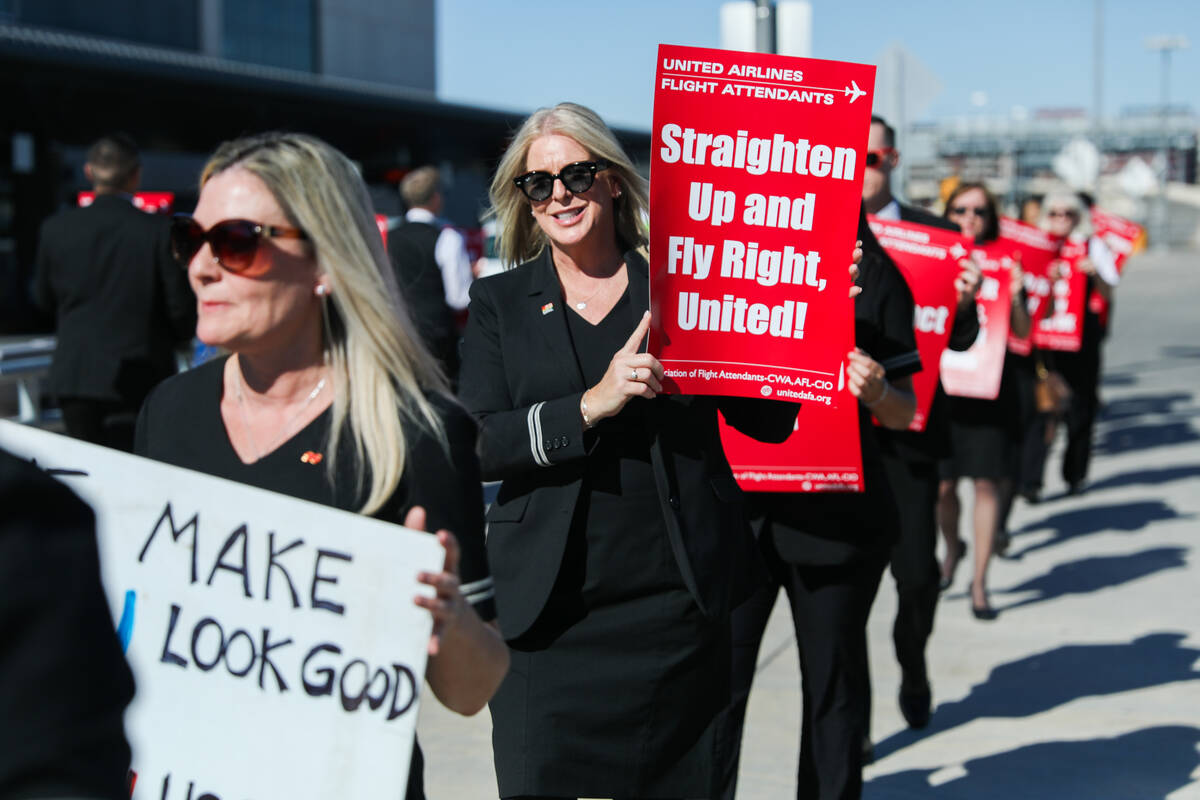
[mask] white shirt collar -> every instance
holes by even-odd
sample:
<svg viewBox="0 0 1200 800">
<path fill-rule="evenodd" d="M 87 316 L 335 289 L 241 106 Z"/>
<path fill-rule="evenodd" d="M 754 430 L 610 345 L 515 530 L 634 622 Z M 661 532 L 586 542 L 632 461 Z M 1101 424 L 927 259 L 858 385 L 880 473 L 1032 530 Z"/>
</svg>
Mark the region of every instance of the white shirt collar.
<svg viewBox="0 0 1200 800">
<path fill-rule="evenodd" d="M 900 205 L 894 197 L 890 202 L 881 209 L 874 215 L 879 219 L 898 222 L 901 218 L 900 211 Z"/>
</svg>

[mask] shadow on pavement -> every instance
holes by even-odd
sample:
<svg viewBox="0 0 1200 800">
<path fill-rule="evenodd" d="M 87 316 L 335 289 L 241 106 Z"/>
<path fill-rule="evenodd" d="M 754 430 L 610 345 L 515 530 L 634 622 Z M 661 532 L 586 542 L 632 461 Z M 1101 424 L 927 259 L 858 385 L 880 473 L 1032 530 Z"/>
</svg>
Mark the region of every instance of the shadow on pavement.
<svg viewBox="0 0 1200 800">
<path fill-rule="evenodd" d="M 1176 413 L 1175 405 L 1182 403 L 1192 403 L 1193 395 L 1189 393 L 1176 392 L 1171 394 L 1151 395 L 1124 398 L 1105 403 L 1100 419 L 1104 421 L 1120 420 L 1150 414 L 1169 414 Z"/>
<path fill-rule="evenodd" d="M 1018 718 L 1036 715 L 1080 698 L 1115 694 L 1181 681 L 1200 680 L 1200 673 L 1195 666 L 1200 650 L 1181 646 L 1187 634 L 1162 632 L 1143 636 L 1129 643 L 1066 645 L 995 667 L 984 682 L 973 687 L 968 695 L 961 700 L 937 705 L 929 726 L 922 730 L 904 729 L 877 743 L 874 748 L 877 761 L 924 738 L 952 729 L 979 718 Z M 1046 797 L 1088 797 L 1088 794 L 1051 794 Z M 1061 763 L 1078 764 L 1082 762 L 1072 759 Z M 1193 766 L 1197 754 L 1192 750 Z"/>
<path fill-rule="evenodd" d="M 1200 437 L 1189 422 L 1179 421 L 1167 422 L 1134 424 L 1111 428 L 1099 432 L 1093 448 L 1093 454 L 1113 455 L 1164 446 L 1200 441 Z"/>
<path fill-rule="evenodd" d="M 1088 492 L 1133 486 L 1158 486 L 1180 480 L 1200 476 L 1200 464 L 1189 464 L 1165 468 L 1140 470 L 1113 475 L 1088 485 Z"/>
<path fill-rule="evenodd" d="M 1026 606 L 1045 602 L 1069 595 L 1090 593 L 1124 584 L 1165 570 L 1186 567 L 1186 547 L 1162 547 L 1129 554 L 1091 557 L 1054 566 L 1049 572 L 998 592 L 1006 594 L 1035 592 L 1035 596 L 1007 605 L 997 605 L 996 610 L 1002 613 Z"/>
<path fill-rule="evenodd" d="M 1190 775 L 1197 765 L 1200 728 L 1176 725 L 1146 728 L 1110 738 L 1039 743 L 965 762 L 966 774 L 931 787 L 928 778 L 938 770 L 916 769 L 876 777 L 863 787 L 865 800 L 906 800 L 910 798 L 931 798 L 935 800 L 990 800 L 994 798 L 1085 798 L 1092 800 L 1126 800 L 1130 798 L 1161 798 L 1191 783 Z"/>
<path fill-rule="evenodd" d="M 1048 529 L 1054 530 L 1052 538 L 1006 554 L 1009 559 L 1019 559 L 1030 553 L 1057 545 L 1072 539 L 1103 532 L 1140 532 L 1152 523 L 1182 517 L 1174 508 L 1159 500 L 1079 508 L 1055 513 L 1044 519 L 1028 522 L 1012 535 Z M 1200 467 L 1196 467 L 1196 474 L 1200 474 Z"/>
</svg>

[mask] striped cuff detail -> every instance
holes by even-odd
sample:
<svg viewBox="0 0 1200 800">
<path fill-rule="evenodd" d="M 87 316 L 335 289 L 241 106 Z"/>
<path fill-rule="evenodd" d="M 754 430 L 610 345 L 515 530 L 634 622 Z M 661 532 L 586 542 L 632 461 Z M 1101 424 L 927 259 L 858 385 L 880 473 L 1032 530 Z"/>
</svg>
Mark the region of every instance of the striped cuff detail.
<svg viewBox="0 0 1200 800">
<path fill-rule="evenodd" d="M 915 350 L 901 354 L 880 362 L 886 373 L 891 373 L 903 369 L 915 366 L 920 368 L 921 362 L 919 352 Z"/>
<path fill-rule="evenodd" d="M 545 401 L 532 405 L 527 415 L 527 424 L 529 433 L 531 450 L 535 463 L 548 468 L 551 464 L 542 447 L 542 435 L 540 415 L 541 408 L 545 405 Z"/>
<path fill-rule="evenodd" d="M 469 604 L 475 605 L 493 598 L 495 594 L 493 578 L 488 577 L 483 579 L 460 586 L 460 591 Z"/>
</svg>

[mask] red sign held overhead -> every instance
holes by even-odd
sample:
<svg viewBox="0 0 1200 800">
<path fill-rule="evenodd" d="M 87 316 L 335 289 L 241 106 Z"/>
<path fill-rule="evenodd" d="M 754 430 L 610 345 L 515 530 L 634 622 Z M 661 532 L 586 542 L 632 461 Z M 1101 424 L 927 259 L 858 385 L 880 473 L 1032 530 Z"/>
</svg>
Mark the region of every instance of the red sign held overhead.
<svg viewBox="0 0 1200 800">
<path fill-rule="evenodd" d="M 761 54 L 661 45 L 658 52 L 652 143 L 650 215 L 651 298 L 653 318 L 649 349 L 664 363 L 668 392 L 770 397 L 832 405 L 844 359 L 853 346 L 853 310 L 847 273 L 857 225 L 875 71 L 873 66 Z"/>
<path fill-rule="evenodd" d="M 882 220 L 872 216 L 869 220 L 872 231 L 902 273 L 914 298 L 914 331 L 923 369 L 912 377 L 918 407 L 909 430 L 924 431 L 938 383 L 940 359 L 948 344 L 957 309 L 957 293 L 954 287 L 955 279 L 962 269 L 959 263 L 969 255 L 971 244 L 969 240 L 956 232 L 902 221 Z"/>
</svg>

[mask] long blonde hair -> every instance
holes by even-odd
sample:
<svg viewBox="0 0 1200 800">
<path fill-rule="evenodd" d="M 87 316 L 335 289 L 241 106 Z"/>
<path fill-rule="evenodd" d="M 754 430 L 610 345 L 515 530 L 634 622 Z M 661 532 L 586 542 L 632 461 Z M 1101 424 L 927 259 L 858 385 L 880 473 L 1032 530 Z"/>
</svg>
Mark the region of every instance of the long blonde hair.
<svg viewBox="0 0 1200 800">
<path fill-rule="evenodd" d="M 498 255 L 505 266 L 510 267 L 537 257 L 547 244 L 546 238 L 529 213 L 530 202 L 513 183 L 513 179 L 527 172 L 526 161 L 530 145 L 541 136 L 559 134 L 575 140 L 593 157 L 609 161 L 609 171 L 615 174 L 622 190 L 621 196 L 614 199 L 616 237 L 622 249 L 644 248 L 647 242 L 645 222 L 648 216 L 648 192 L 646 184 L 611 131 L 594 111 L 576 103 L 561 103 L 553 107 L 538 109 L 519 127 L 500 162 L 489 191 L 491 206 L 487 215 L 496 217 L 498 225 Z"/>
<path fill-rule="evenodd" d="M 441 420 L 425 392 L 451 396 L 445 376 L 419 337 L 400 293 L 374 219 L 374 210 L 366 187 L 352 162 L 335 148 L 310 135 L 270 132 L 223 143 L 203 168 L 201 186 L 215 175 L 233 167 L 246 170 L 264 182 L 290 223 L 305 231 L 313 248 L 318 271 L 326 273 L 331 291 L 323 301 L 323 347 L 335 387 L 330 434 L 328 475 L 334 475 L 339 440 L 346 421 L 349 426 L 361 496 L 364 474 L 370 473 L 370 486 L 360 513 L 371 514 L 379 510 L 397 488 L 406 464 L 406 441 L 403 422 L 407 420 L 429 431 L 444 444 L 445 438 Z"/>
</svg>

